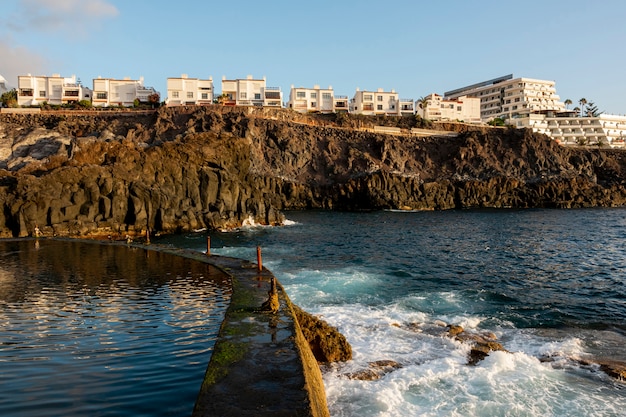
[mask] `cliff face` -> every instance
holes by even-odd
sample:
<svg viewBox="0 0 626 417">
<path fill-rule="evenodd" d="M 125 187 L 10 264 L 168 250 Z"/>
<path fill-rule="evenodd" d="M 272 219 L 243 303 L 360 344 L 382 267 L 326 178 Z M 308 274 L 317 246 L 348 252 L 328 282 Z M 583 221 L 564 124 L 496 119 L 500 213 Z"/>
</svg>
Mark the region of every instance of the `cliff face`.
<svg viewBox="0 0 626 417">
<path fill-rule="evenodd" d="M 362 209 L 442 209 L 480 207 L 569 207 L 620 206 L 626 204 L 626 152 L 606 150 L 584 150 L 563 148 L 544 136 L 527 131 L 461 127 L 457 137 L 441 136 L 421 137 L 381 135 L 358 129 L 381 121 L 337 116 L 300 115 L 289 111 L 217 107 L 196 108 L 164 108 L 155 113 L 123 114 L 100 112 L 89 115 L 64 114 L 0 115 L 0 236 L 27 236 L 37 227 L 45 234 L 120 237 L 150 232 L 171 232 L 197 229 L 236 227 L 247 221 L 276 225 L 284 220 L 280 210 L 309 208 Z M 397 119 L 410 129 L 416 119 Z M 382 121 L 394 123 L 393 117 Z"/>
</svg>

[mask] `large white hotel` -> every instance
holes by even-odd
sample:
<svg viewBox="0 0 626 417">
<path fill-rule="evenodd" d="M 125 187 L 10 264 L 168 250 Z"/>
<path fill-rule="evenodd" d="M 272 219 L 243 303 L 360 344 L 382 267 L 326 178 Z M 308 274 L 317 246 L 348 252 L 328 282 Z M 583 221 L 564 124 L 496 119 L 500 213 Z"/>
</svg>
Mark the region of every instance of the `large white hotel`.
<svg viewBox="0 0 626 417">
<path fill-rule="evenodd" d="M 613 115 L 581 116 L 579 112 L 567 109 L 556 93 L 555 82 L 528 78 L 513 78 L 513 74 L 500 77 L 446 92 L 443 99 L 452 100 L 464 97 L 480 98 L 480 118 L 483 123 L 498 118 L 504 119 L 507 124 L 520 128 L 529 128 L 536 132 L 545 134 L 563 145 L 600 145 L 623 148 L 626 137 L 626 116 Z"/>
</svg>

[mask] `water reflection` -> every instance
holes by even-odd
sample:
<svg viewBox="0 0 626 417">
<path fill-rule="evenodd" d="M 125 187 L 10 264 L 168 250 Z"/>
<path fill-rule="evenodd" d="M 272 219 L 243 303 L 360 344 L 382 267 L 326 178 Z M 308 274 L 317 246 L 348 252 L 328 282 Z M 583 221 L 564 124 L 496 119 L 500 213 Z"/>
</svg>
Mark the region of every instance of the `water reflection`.
<svg viewBox="0 0 626 417">
<path fill-rule="evenodd" d="M 114 245 L 41 240 L 18 240 L 0 242 L 0 365 L 2 369 L 0 415 L 33 416 L 45 412 L 55 415 L 135 415 L 190 414 L 226 308 L 230 299 L 230 282 L 224 274 L 212 266 L 159 252 Z"/>
</svg>

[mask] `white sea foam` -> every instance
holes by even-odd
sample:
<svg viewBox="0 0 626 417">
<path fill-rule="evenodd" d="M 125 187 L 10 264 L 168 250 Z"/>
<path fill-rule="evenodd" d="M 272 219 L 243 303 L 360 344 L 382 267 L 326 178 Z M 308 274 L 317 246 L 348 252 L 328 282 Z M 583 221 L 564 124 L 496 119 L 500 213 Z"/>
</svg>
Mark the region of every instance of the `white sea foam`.
<svg viewBox="0 0 626 417">
<path fill-rule="evenodd" d="M 294 226 L 300 224 L 297 222 L 292 220 L 286 219 L 285 219 L 283 223 L 284 226 Z"/>
<path fill-rule="evenodd" d="M 436 329 L 438 320 L 463 325 L 466 329 L 479 330 L 485 318 L 471 314 L 443 316 L 416 309 L 416 305 L 444 302 L 460 303 L 457 293 L 430 294 L 423 299 L 414 296 L 382 306 L 368 306 L 360 303 L 335 305 L 327 303 L 339 287 L 376 282 L 376 278 L 357 274 L 342 278 L 341 272 L 323 277 L 324 272 L 316 271 L 317 280 L 326 280 L 327 290 L 319 290 L 319 282 L 314 285 L 319 291 L 314 291 L 299 279 L 289 285 L 288 292 L 297 294 L 295 302 L 301 302 L 305 296 L 307 309 L 337 327 L 353 346 L 354 360 L 323 373 L 331 415 L 336 416 L 561 416 L 617 416 L 626 405 L 626 399 L 609 404 L 592 371 L 573 367 L 563 367 L 554 362 L 544 363 L 539 359 L 548 356 L 579 356 L 585 354 L 581 340 L 575 337 L 564 337 L 559 340 L 529 331 L 507 327 L 493 329 L 510 352 L 493 352 L 476 366 L 466 365 L 470 346 L 430 331 L 419 331 L 419 326 L 411 327 L 406 324 L 421 324 L 425 328 Z M 380 360 L 394 360 L 403 366 L 375 381 L 350 380 L 346 375 L 369 367 L 369 363 Z"/>
<path fill-rule="evenodd" d="M 626 406 L 626 399 L 619 404 L 607 404 L 601 389 L 592 390 L 592 384 L 585 376 L 542 363 L 538 358 L 523 352 L 512 353 L 494 352 L 476 366 L 467 365 L 468 345 L 452 341 L 446 338 L 414 333 L 389 325 L 388 317 L 398 313 L 372 308 L 364 309 L 356 305 L 339 308 L 327 307 L 320 309 L 322 316 L 333 324 L 338 324 L 354 348 L 354 360 L 343 366 L 324 373 L 331 416 L 405 416 L 409 415 L 442 416 L 541 416 L 548 415 L 589 416 L 617 416 L 620 409 Z M 377 381 L 355 381 L 347 379 L 345 374 L 369 367 L 368 362 L 388 358 L 401 363 L 403 367 L 386 375 Z"/>
</svg>

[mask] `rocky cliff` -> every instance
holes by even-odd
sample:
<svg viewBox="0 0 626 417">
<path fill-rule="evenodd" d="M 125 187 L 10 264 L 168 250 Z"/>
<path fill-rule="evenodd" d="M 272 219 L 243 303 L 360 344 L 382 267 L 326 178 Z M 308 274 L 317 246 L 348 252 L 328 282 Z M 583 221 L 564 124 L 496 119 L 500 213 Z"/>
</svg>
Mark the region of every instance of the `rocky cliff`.
<svg viewBox="0 0 626 417">
<path fill-rule="evenodd" d="M 451 124 L 434 128 L 458 131 L 457 135 L 410 136 L 375 133 L 374 125 L 392 125 L 406 132 L 413 127 L 424 127 L 417 118 L 368 118 L 343 115 L 302 115 L 291 111 L 213 106 L 186 108 L 162 108 L 155 112 L 137 113 L 107 112 L 23 115 L 0 114 L 0 237 L 32 235 L 36 227 L 45 235 L 106 236 L 117 238 L 150 232 L 172 232 L 208 228 L 231 228 L 247 222 L 281 224 L 284 210 L 314 208 L 350 210 L 389 209 L 412 209 L 495 208 L 623 206 L 626 202 L 626 153 L 617 150 L 563 148 L 545 136 L 522 130 L 471 127 Z"/>
</svg>

